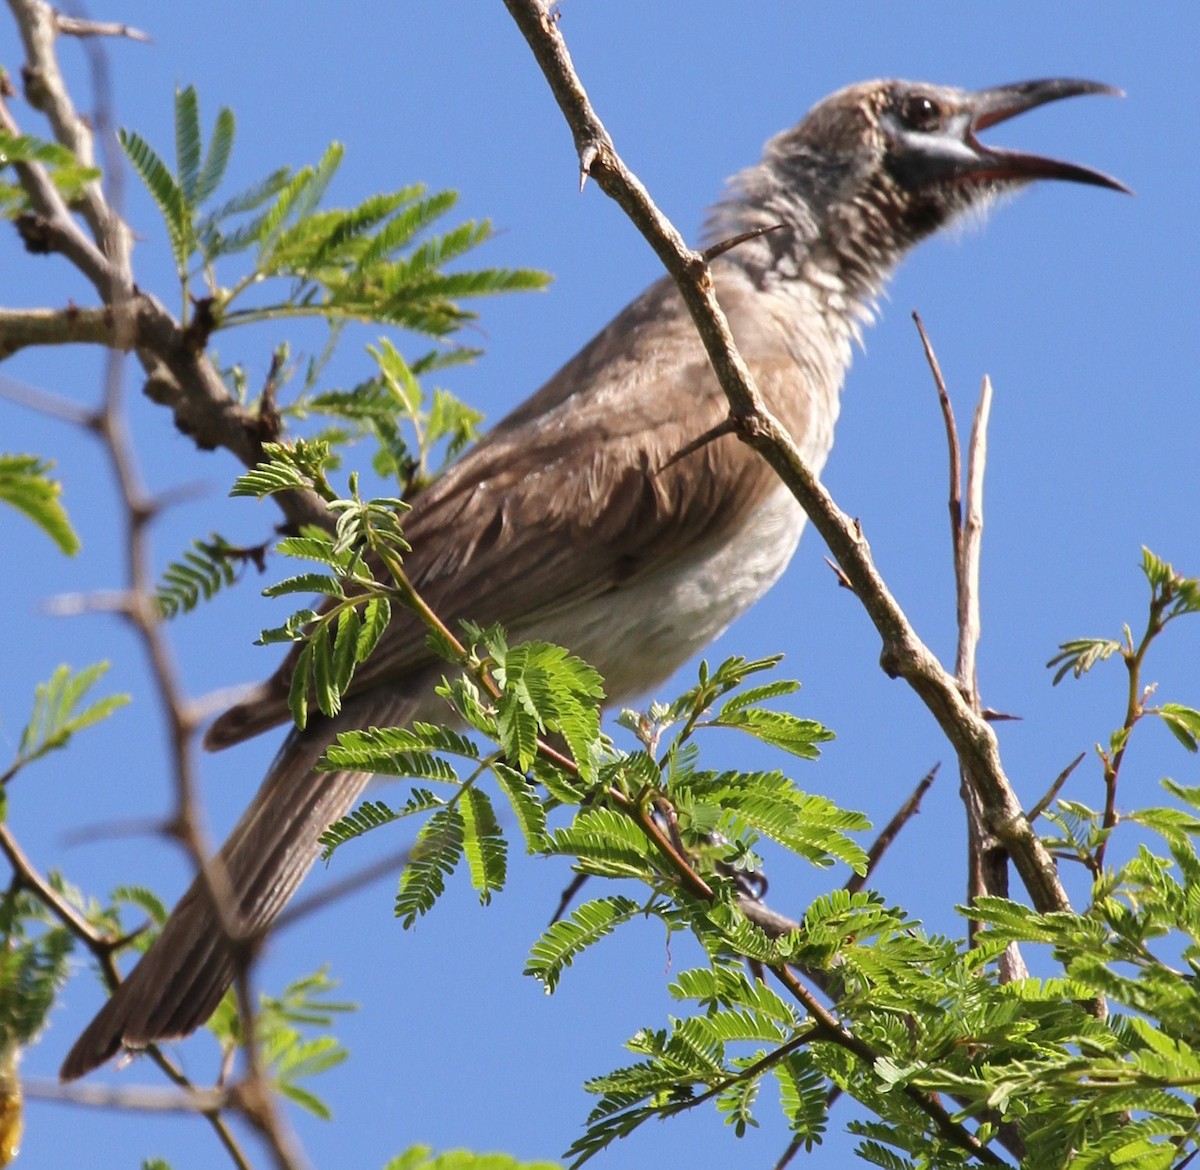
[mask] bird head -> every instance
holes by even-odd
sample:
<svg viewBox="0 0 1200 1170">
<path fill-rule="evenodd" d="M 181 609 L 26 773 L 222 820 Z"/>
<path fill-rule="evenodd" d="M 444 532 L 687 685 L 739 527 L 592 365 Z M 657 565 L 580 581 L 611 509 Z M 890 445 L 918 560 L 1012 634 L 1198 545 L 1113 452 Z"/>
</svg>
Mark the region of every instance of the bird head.
<svg viewBox="0 0 1200 1170">
<path fill-rule="evenodd" d="M 816 105 L 799 124 L 768 141 L 762 161 L 735 179 L 733 197 L 719 207 L 709 226 L 709 236 L 781 224 L 770 243 L 775 276 L 791 277 L 794 262 L 825 257 L 858 293 L 871 297 L 894 263 L 909 248 L 966 211 L 983 207 L 997 196 L 1039 179 L 1058 179 L 1127 191 L 1122 183 L 1096 170 L 1044 156 L 987 145 L 978 136 L 987 129 L 1036 107 L 1071 96 L 1120 93 L 1107 85 L 1082 80 L 1050 78 L 974 91 L 896 80 L 867 82 L 842 89 Z"/>
<path fill-rule="evenodd" d="M 904 211 L 918 235 L 934 229 L 957 212 L 1036 179 L 1057 179 L 1128 191 L 1122 183 L 1098 171 L 1052 158 L 986 145 L 978 139 L 978 133 L 1036 107 L 1068 97 L 1089 94 L 1119 94 L 1118 90 L 1100 83 L 1069 79 L 1050 79 L 969 91 L 902 82 L 874 83 L 857 95 L 841 94 L 866 120 L 859 126 L 861 152 Z"/>
</svg>

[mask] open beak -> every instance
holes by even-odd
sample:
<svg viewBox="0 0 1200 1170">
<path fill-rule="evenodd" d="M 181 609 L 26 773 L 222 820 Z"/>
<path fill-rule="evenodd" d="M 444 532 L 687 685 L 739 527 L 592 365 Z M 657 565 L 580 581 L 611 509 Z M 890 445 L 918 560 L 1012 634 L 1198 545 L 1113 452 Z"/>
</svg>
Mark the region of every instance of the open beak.
<svg viewBox="0 0 1200 1170">
<path fill-rule="evenodd" d="M 964 143 L 973 159 L 960 169 L 960 177 L 967 180 L 992 179 L 1013 181 L 1056 179 L 1083 183 L 1131 193 L 1130 189 L 1113 177 L 1086 167 L 1050 158 L 988 146 L 978 141 L 977 133 L 1039 106 L 1068 97 L 1091 94 L 1122 96 L 1122 91 L 1102 83 L 1073 79 L 1046 79 L 990 88 L 968 94 L 961 111 L 965 116 L 965 124 L 960 127 Z"/>
</svg>

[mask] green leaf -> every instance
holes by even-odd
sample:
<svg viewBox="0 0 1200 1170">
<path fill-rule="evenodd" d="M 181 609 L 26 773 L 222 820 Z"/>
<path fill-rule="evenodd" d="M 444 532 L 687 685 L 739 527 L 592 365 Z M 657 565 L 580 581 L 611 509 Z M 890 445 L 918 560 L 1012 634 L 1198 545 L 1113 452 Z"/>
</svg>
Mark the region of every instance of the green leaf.
<svg viewBox="0 0 1200 1170">
<path fill-rule="evenodd" d="M 507 845 L 491 802 L 487 795 L 474 785 L 464 790 L 460 806 L 463 830 L 463 848 L 474 888 L 478 891 L 481 905 L 490 903 L 493 892 L 503 889 L 507 870 Z"/>
<path fill-rule="evenodd" d="M 16 135 L 4 130 L 0 130 L 0 167 L 19 162 L 39 163 L 49 166 L 74 164 L 77 160 L 69 148 L 61 144 L 26 135 Z"/>
<path fill-rule="evenodd" d="M 345 592 L 341 582 L 335 577 L 326 574 L 314 573 L 306 573 L 287 578 L 263 589 L 262 596 L 270 598 L 293 594 L 317 594 L 338 599 L 344 599 Z"/>
<path fill-rule="evenodd" d="M 680 804 L 693 808 L 693 817 L 714 805 L 735 834 L 751 829 L 772 839 L 818 866 L 826 866 L 839 859 L 859 872 L 865 871 L 866 853 L 847 833 L 867 830 L 871 825 L 863 813 L 842 809 L 824 797 L 803 793 L 780 771 L 747 773 L 695 773 L 670 781 L 669 792 L 680 792 Z"/>
<path fill-rule="evenodd" d="M 421 184 L 403 189 L 404 201 L 410 205 L 393 217 L 363 251 L 355 266 L 359 272 L 368 271 L 392 256 L 455 205 L 458 197 L 455 191 L 443 191 L 423 198 L 425 188 Z"/>
<path fill-rule="evenodd" d="M 230 158 L 235 136 L 236 124 L 232 110 L 223 107 L 218 114 L 204 163 L 196 180 L 193 196 L 194 205 L 201 205 L 210 198 L 222 181 Z"/>
<path fill-rule="evenodd" d="M 331 717 L 337 714 L 341 708 L 341 691 L 337 688 L 330 635 L 330 626 L 326 621 L 317 626 L 309 645 L 311 651 L 313 692 L 319 709 L 325 715 Z"/>
<path fill-rule="evenodd" d="M 164 218 L 177 270 L 181 278 L 185 276 L 192 248 L 191 217 L 183 191 L 162 160 L 148 143 L 133 131 L 120 130 L 119 139 L 134 169 L 146 185 Z"/>
<path fill-rule="evenodd" d="M 433 1155 L 429 1147 L 415 1146 L 385 1164 L 384 1170 L 562 1170 L 557 1163 L 541 1162 L 523 1162 L 502 1153 L 489 1153 L 481 1154 L 466 1150 L 455 1150 Z"/>
<path fill-rule="evenodd" d="M 329 1027 L 335 1014 L 354 1010 L 354 1005 L 325 998 L 337 985 L 323 970 L 288 985 L 280 999 L 260 995 L 256 1019 L 257 1037 L 268 1078 L 276 1090 L 301 1107 L 324 1119 L 331 1117 L 329 1107 L 308 1088 L 299 1083 L 342 1064 L 349 1054 L 332 1035 L 304 1036 L 302 1028 Z M 234 1016 L 232 1026 L 222 1040 L 227 1046 L 237 1042 L 240 1035 L 239 1023 Z"/>
<path fill-rule="evenodd" d="M 389 623 L 391 614 L 390 604 L 386 596 L 373 597 L 364 605 L 354 655 L 356 662 L 361 663 L 367 660 L 373 652 Z"/>
<path fill-rule="evenodd" d="M 197 202 L 196 193 L 198 185 L 202 147 L 197 94 L 194 86 L 188 86 L 175 92 L 175 138 L 179 183 L 184 202 L 189 209 L 194 208 Z"/>
<path fill-rule="evenodd" d="M 405 929 L 411 928 L 418 917 L 428 912 L 445 891 L 445 877 L 453 872 L 462 856 L 463 848 L 463 822 L 461 812 L 455 807 L 444 807 L 430 817 L 417 836 L 409 861 L 402 874 L 394 910 Z"/>
<path fill-rule="evenodd" d="M 810 1052 L 798 1051 L 790 1054 L 781 1062 L 775 1064 L 771 1071 L 779 1083 L 781 1103 L 792 1130 L 804 1143 L 807 1150 L 820 1143 L 828 1124 L 829 1104 L 829 1085 Z"/>
<path fill-rule="evenodd" d="M 276 492 L 300 488 L 314 490 L 328 501 L 335 498 L 325 479 L 324 471 L 333 463 L 328 442 L 299 439 L 289 444 L 263 443 L 263 449 L 266 459 L 234 481 L 229 493 L 231 497 L 248 496 L 263 497 Z"/>
<path fill-rule="evenodd" d="M 258 240 L 259 248 L 258 268 L 265 273 L 274 273 L 277 268 L 277 250 L 285 236 L 286 225 L 291 219 L 302 220 L 313 212 L 326 190 L 344 155 L 344 147 L 338 143 L 332 143 L 315 167 L 306 167 L 295 175 L 283 188 L 264 218 Z"/>
<path fill-rule="evenodd" d="M 738 706 L 731 710 L 731 704 L 726 704 L 715 718 L 705 721 L 704 725 L 737 728 L 772 746 L 780 748 L 802 759 L 815 760 L 821 755 L 817 744 L 833 740 L 834 734 L 816 721 L 802 719 L 787 713 L 767 710 L 762 708 Z"/>
<path fill-rule="evenodd" d="M 67 555 L 75 555 L 80 547 L 80 542 L 60 501 L 61 484 L 47 475 L 53 466 L 31 455 L 0 455 L 0 499 L 21 512 L 32 521 Z"/>
<path fill-rule="evenodd" d="M 732 697 L 722 706 L 719 718 L 725 718 L 729 713 L 799 691 L 801 685 L 797 680 L 783 679 L 749 688 Z M 778 660 L 762 660 L 774 665 Z"/>
<path fill-rule="evenodd" d="M 234 197 L 199 221 L 196 228 L 196 234 L 205 259 L 210 262 L 224 255 L 236 254 L 256 245 L 264 228 L 265 213 L 230 231 L 225 230 L 224 225 L 232 218 L 256 210 L 270 200 L 275 198 L 292 179 L 291 168 L 280 168 Z M 215 136 L 211 150 L 216 150 L 217 140 Z M 228 120 L 232 127 L 232 114 Z M 221 127 L 218 118 L 218 133 Z"/>
<path fill-rule="evenodd" d="M 23 730 L 18 751 L 18 762 L 23 765 L 65 746 L 75 733 L 103 720 L 130 701 L 127 694 L 114 694 L 82 706 L 89 691 L 108 670 L 108 662 L 99 662 L 74 673 L 65 665 L 58 667 L 48 681 L 37 686 L 33 711 L 29 722 Z"/>
<path fill-rule="evenodd" d="M 427 444 L 432 445 L 444 440 L 448 440 L 446 456 L 447 461 L 454 458 L 479 437 L 479 426 L 484 416 L 442 388 L 435 388 L 432 397 L 425 438 Z"/>
<path fill-rule="evenodd" d="M 596 772 L 595 754 L 599 737 L 599 706 L 603 696 L 602 680 L 595 670 L 560 647 L 531 640 L 497 654 L 496 679 L 503 690 L 498 705 L 498 726 L 505 751 L 520 770 L 527 770 L 532 765 L 538 733 L 549 732 L 563 736 L 585 782 L 594 779 Z"/>
<path fill-rule="evenodd" d="M 302 730 L 307 726 L 308 700 L 313 655 L 312 642 L 307 642 L 303 647 L 296 661 L 290 682 L 288 704 L 295 724 L 298 729 Z"/>
<path fill-rule="evenodd" d="M 546 853 L 574 856 L 580 871 L 598 876 L 634 878 L 651 881 L 658 877 L 657 856 L 644 834 L 629 818 L 610 809 L 595 807 L 581 810 L 570 826 L 553 831 L 546 845 Z"/>
<path fill-rule="evenodd" d="M 309 626 L 318 620 L 319 615 L 311 609 L 302 609 L 292 614 L 282 626 L 262 630 L 256 644 L 265 645 L 287 642 L 299 642 L 305 639 Z"/>
<path fill-rule="evenodd" d="M 296 536 L 286 537 L 278 542 L 277 549 L 281 554 L 297 559 L 314 560 L 335 570 L 344 564 L 344 560 L 333 553 L 332 539 L 328 533 L 323 531 L 315 531 Z"/>
<path fill-rule="evenodd" d="M 642 908 L 628 897 L 610 896 L 583 903 L 566 918 L 551 925 L 532 946 L 524 973 L 535 977 L 543 984 L 547 995 L 554 991 L 563 971 L 585 950 L 613 931 L 617 926 L 642 913 Z"/>
<path fill-rule="evenodd" d="M 1153 590 L 1159 591 L 1168 586 L 1176 575 L 1171 565 L 1159 558 L 1144 545 L 1141 550 L 1142 556 L 1142 570 Z"/>
<path fill-rule="evenodd" d="M 0 902 L 0 934 L 5 944 L 0 950 L 0 1049 L 4 1054 L 4 1072 L 11 1075 L 17 1049 L 32 1043 L 43 1030 L 47 1018 L 67 977 L 74 940 L 67 928 L 50 925 L 46 909 L 30 895 L 12 888 Z M 57 891 L 61 893 L 61 885 L 56 882 Z"/>
<path fill-rule="evenodd" d="M 1200 711 L 1174 703 L 1164 703 L 1155 711 L 1180 743 L 1190 752 L 1197 752 L 1200 740 Z"/>
<path fill-rule="evenodd" d="M 527 852 L 536 854 L 544 848 L 547 825 L 545 805 L 538 798 L 525 775 L 497 760 L 491 762 L 492 771 L 506 795 L 525 839 Z"/>
<path fill-rule="evenodd" d="M 223 225 L 222 212 L 206 218 L 198 230 L 207 258 L 257 244 L 259 275 L 293 280 L 285 302 L 233 310 L 226 302 L 219 324 L 230 326 L 281 316 L 315 315 L 329 322 L 363 321 L 390 323 L 443 340 L 475 317 L 458 303 L 465 298 L 545 286 L 546 277 L 532 271 L 497 269 L 447 273 L 443 267 L 491 237 L 490 225 L 469 222 L 414 245 L 414 237 L 454 204 L 453 192 L 426 196 L 419 186 L 373 196 L 349 210 L 317 210 L 317 205 L 341 157 L 342 148 L 335 143 L 320 164 L 290 176 L 276 188 L 270 208 L 230 232 Z M 441 432 L 453 447 L 463 441 L 467 418 L 461 414 L 453 420 L 453 433 Z M 386 449 L 396 450 L 395 435 L 384 437 Z M 423 360 L 422 370 L 434 369 L 436 361 Z M 235 292 L 251 287 L 243 281 Z"/>
<path fill-rule="evenodd" d="M 223 588 L 233 584 L 239 578 L 235 556 L 240 552 L 215 533 L 207 541 L 195 540 L 191 549 L 184 552 L 181 559 L 168 565 L 157 588 L 155 598 L 160 616 L 169 619 L 194 610 L 202 600 L 208 601 Z"/>
<path fill-rule="evenodd" d="M 78 198 L 87 184 L 97 181 L 101 176 L 101 171 L 95 167 L 83 166 L 71 151 L 63 145 L 27 135 L 15 135 L 0 129 L 0 171 L 12 163 L 38 163 L 45 169 L 54 186 L 68 203 Z M 0 214 L 9 219 L 33 209 L 26 191 L 18 184 L 0 184 Z"/>
<path fill-rule="evenodd" d="M 1048 668 L 1061 664 L 1052 681 L 1052 685 L 1056 685 L 1070 672 L 1077 679 L 1099 662 L 1121 652 L 1122 648 L 1121 643 L 1108 639 L 1077 639 L 1060 644 L 1060 653 L 1051 658 L 1046 664 Z"/>
<path fill-rule="evenodd" d="M 372 801 L 364 801 L 359 806 L 331 825 L 317 838 L 323 849 L 322 857 L 327 861 L 335 849 L 349 840 L 355 839 L 375 829 L 399 819 L 398 815 L 387 805 L 382 802 Z"/>
<path fill-rule="evenodd" d="M 694 968 L 680 972 L 668 989 L 673 998 L 680 1000 L 695 1000 L 707 1007 L 741 1005 L 770 1018 L 786 1029 L 794 1029 L 800 1025 L 800 1018 L 796 1010 L 767 984 L 749 980 L 739 966 L 727 964 L 715 964 L 710 967 Z"/>
<path fill-rule="evenodd" d="M 426 789 L 414 788 L 402 807 L 394 809 L 379 801 L 364 801 L 354 810 L 333 824 L 320 836 L 319 841 L 323 849 L 322 858 L 327 861 L 336 849 L 347 842 L 383 826 L 416 815 L 422 815 L 445 806 L 445 802 Z"/>
<path fill-rule="evenodd" d="M 433 752 L 448 752 L 474 759 L 478 753 L 473 743 L 452 731 L 423 724 L 422 731 L 400 728 L 372 728 L 361 731 L 339 733 L 337 743 L 328 748 L 326 754 L 327 766 L 332 769 L 349 769 L 399 777 L 411 777 L 458 785 L 458 777 L 452 765 Z"/>
<path fill-rule="evenodd" d="M 344 694 L 349 686 L 357 664 L 356 652 L 359 640 L 360 624 L 357 609 L 348 606 L 340 612 L 337 621 L 337 627 L 333 651 L 334 685 L 339 694 Z"/>
</svg>

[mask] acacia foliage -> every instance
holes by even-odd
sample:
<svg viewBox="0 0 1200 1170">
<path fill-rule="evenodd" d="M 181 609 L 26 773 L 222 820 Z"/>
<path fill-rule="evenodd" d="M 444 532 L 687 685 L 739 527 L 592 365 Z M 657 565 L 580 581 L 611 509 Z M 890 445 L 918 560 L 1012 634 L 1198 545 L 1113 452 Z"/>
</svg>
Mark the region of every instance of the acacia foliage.
<svg viewBox="0 0 1200 1170">
<path fill-rule="evenodd" d="M 668 935 L 691 935 L 705 961 L 670 976 L 678 1014 L 630 1033 L 631 1060 L 587 1082 L 596 1103 L 568 1157 L 578 1164 L 648 1121 L 710 1104 L 741 1135 L 766 1107 L 781 1110 L 800 1148 L 820 1144 L 839 1093 L 862 1105 L 860 1156 L 887 1168 L 1023 1161 L 1026 1166 L 1183 1166 L 1196 1152 L 1200 1017 L 1194 997 L 1200 941 L 1199 792 L 1167 782 L 1166 805 L 1120 812 L 1061 800 L 1042 810 L 1047 844 L 1091 874 L 1090 900 L 1078 913 L 1038 915 L 1017 901 L 987 898 L 962 911 L 983 927 L 967 941 L 927 935 L 909 913 L 869 892 L 841 889 L 839 866 L 864 873 L 866 819 L 794 784 L 790 769 L 814 761 L 829 731 L 787 708 L 797 684 L 769 677 L 776 659 L 702 665 L 695 685 L 672 701 L 623 716 L 611 737 L 601 729 L 602 678 L 561 647 L 511 642 L 500 628 L 430 626 L 431 643 L 444 657 L 447 722 L 343 733 L 327 762 L 408 780 L 398 801 L 367 800 L 324 835 L 329 853 L 373 832 L 401 832 L 412 844 L 394 906 L 405 927 L 432 911 L 460 869 L 485 904 L 504 892 L 514 851 L 566 857 L 588 882 L 585 897 L 533 942 L 525 970 L 551 993 L 593 946 L 611 945 L 628 922 L 653 917 Z M 428 379 L 476 355 L 454 337 L 471 316 L 463 298 L 542 285 L 538 273 L 450 267 L 487 238 L 486 223 L 434 230 L 455 199 L 414 185 L 338 210 L 323 205 L 343 152 L 335 145 L 312 167 L 275 170 L 245 191 L 218 196 L 235 139 L 235 118 L 223 109 L 205 145 L 195 90 L 176 94 L 175 167 L 133 130 L 121 142 L 161 211 L 180 286 L 181 324 L 202 326 L 203 341 L 238 324 L 309 317 L 328 324 L 333 345 L 348 320 L 400 326 L 429 346 L 410 358 L 389 338 L 370 348 L 371 371 L 353 388 L 325 386 L 320 361 L 298 371 L 281 342 L 276 376 L 255 405 L 278 407 L 288 428 L 232 490 L 255 498 L 304 487 L 326 501 L 337 525 L 290 534 L 272 552 L 305 565 L 266 590 L 271 597 L 319 595 L 261 637 L 300 645 L 290 700 L 295 721 L 335 713 L 393 614 L 421 606 L 404 572 L 403 503 L 474 436 L 477 416 Z M 0 1032 L 7 1055 L 36 1040 L 78 936 L 51 915 L 54 905 L 75 905 L 94 927 L 118 938 L 122 908 L 161 921 L 162 907 L 150 891 L 121 888 L 100 906 L 54 875 L 42 895 L 15 881 L 3 900 Z M 1142 566 L 1150 591 L 1145 635 L 1064 642 L 1055 680 L 1119 661 L 1130 674 L 1132 702 L 1096 756 L 1113 795 L 1135 727 L 1160 718 L 1187 752 L 1197 751 L 1200 712 L 1180 701 L 1150 705 L 1142 673 L 1148 649 L 1173 621 L 1200 610 L 1200 586 L 1148 552 Z M 279 1092 L 315 1113 L 324 1107 L 306 1081 L 346 1058 L 330 1030 L 342 1008 L 319 972 L 264 1000 L 255 1020 L 264 1061 Z M 119 697 L 85 700 L 101 670 L 56 670 L 39 692 L 4 785 L 117 708 Z M 237 564 L 266 559 L 212 534 L 167 570 L 158 597 L 163 616 L 182 615 L 241 580 Z M 70 552 L 73 535 L 45 463 L 22 454 L 0 465 L 0 493 Z M 764 859 L 784 850 L 837 877 L 791 924 L 759 915 Z M 0 166 L 42 164 L 68 199 L 97 176 L 58 145 L 10 135 L 0 138 Z M 780 751 L 779 769 L 750 772 L 705 768 L 704 741 L 713 733 L 750 735 Z M 395 1167 L 512 1165 L 507 1158 L 409 1151 Z M 354 445 L 390 493 L 364 498 L 354 477 L 334 487 Z M 1038 956 L 1039 976 L 1003 982 L 999 957 L 1013 943 Z M 240 1016 L 228 1000 L 211 1023 L 225 1058 L 244 1041 Z M 1141 833 L 1130 861 L 1114 867 L 1105 853 L 1117 833 Z M 29 212 L 19 183 L 0 187 L 6 215 Z M 230 386 L 248 395 L 244 371 L 228 368 Z"/>
</svg>

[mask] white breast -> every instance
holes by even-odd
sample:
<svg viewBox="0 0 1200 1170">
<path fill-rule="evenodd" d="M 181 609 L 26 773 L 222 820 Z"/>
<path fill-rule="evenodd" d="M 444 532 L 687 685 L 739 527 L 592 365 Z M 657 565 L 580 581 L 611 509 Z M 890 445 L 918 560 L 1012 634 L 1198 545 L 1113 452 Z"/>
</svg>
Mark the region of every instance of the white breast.
<svg viewBox="0 0 1200 1170">
<path fill-rule="evenodd" d="M 806 515 L 789 492 L 781 484 L 728 540 L 708 547 L 628 587 L 594 599 L 568 613 L 558 614 L 521 633 L 522 638 L 536 638 L 564 644 L 603 673 L 610 703 L 633 699 L 668 678 L 676 669 L 720 634 L 767 591 L 787 567 L 797 545 Z"/>
</svg>

